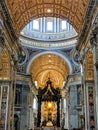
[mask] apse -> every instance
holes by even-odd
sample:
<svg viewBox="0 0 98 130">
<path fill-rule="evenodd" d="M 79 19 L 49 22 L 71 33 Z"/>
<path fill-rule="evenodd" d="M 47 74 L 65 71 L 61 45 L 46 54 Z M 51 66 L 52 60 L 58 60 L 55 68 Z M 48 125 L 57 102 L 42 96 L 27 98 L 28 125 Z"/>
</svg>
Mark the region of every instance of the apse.
<svg viewBox="0 0 98 130">
<path fill-rule="evenodd" d="M 55 54 L 47 53 L 48 54 L 44 54 L 39 56 L 32 61 L 29 67 L 29 73 L 32 74 L 33 80 L 37 82 L 37 87 L 40 88 L 38 87 L 44 88 L 47 80 L 48 80 L 49 77 L 53 83 L 55 88 L 60 87 L 58 88 L 62 88 L 65 80 L 66 80 L 68 74 L 70 74 L 70 68 L 66 60 L 61 57 L 60 56 Z"/>
</svg>

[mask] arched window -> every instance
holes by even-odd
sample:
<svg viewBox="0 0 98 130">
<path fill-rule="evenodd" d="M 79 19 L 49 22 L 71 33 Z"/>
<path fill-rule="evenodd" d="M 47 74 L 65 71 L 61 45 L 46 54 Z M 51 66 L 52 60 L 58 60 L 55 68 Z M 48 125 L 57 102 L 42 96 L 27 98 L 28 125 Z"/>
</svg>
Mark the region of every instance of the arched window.
<svg viewBox="0 0 98 130">
<path fill-rule="evenodd" d="M 33 29 L 35 30 L 39 30 L 39 20 L 33 20 Z"/>
<path fill-rule="evenodd" d="M 47 31 L 53 31 L 53 22 L 52 21 L 48 21 L 47 24 Z"/>
<path fill-rule="evenodd" d="M 67 26 L 66 27 L 66 22 L 67 21 L 63 20 L 61 22 L 61 28 L 62 30 L 66 30 Z"/>
<path fill-rule="evenodd" d="M 33 107 L 32 105 L 33 109 L 35 109 L 36 111 L 37 107 L 37 99 L 35 97 L 33 100 Z"/>
<path fill-rule="evenodd" d="M 64 104 L 63 102 L 64 106 L 63 106 L 65 110 L 66 108 L 66 98 L 64 98 Z"/>
</svg>

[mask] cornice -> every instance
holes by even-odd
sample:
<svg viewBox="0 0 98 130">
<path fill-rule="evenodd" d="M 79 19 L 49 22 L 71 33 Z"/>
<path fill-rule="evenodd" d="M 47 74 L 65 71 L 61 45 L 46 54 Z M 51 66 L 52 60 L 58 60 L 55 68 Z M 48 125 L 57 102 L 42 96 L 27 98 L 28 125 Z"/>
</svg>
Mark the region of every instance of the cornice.
<svg viewBox="0 0 98 130">
<path fill-rule="evenodd" d="M 77 37 L 74 37 L 70 39 L 68 39 L 64 41 L 63 40 L 58 42 L 59 41 L 40 41 L 33 39 L 28 38 L 23 36 L 20 36 L 21 45 L 28 47 L 34 48 L 37 49 L 54 50 L 61 49 L 69 48 L 75 46 L 75 45 L 77 42 Z"/>
<path fill-rule="evenodd" d="M 97 46 L 98 46 L 97 43 L 98 45 L 98 12 L 97 10 L 96 16 L 94 20 L 91 34 L 90 38 L 90 42 L 92 46 L 92 47 Z"/>
<path fill-rule="evenodd" d="M 91 27 L 92 17 L 95 11 L 96 4 L 96 0 L 89 0 L 89 3 L 88 8 L 86 14 L 84 23 L 83 28 L 79 37 L 76 48 L 77 50 L 81 50 L 81 48 L 88 34 L 90 27 Z"/>
<path fill-rule="evenodd" d="M 0 2 L 2 10 L 2 15 L 4 24 L 7 29 L 8 33 L 9 33 L 11 38 L 13 41 L 17 41 L 18 39 L 18 38 L 12 25 L 13 25 L 9 12 L 6 5 L 5 0 L 1 0 Z"/>
<path fill-rule="evenodd" d="M 1 15 L 3 20 L 3 24 L 6 30 L 11 41 L 10 45 L 11 43 L 11 48 L 13 46 L 12 50 L 13 48 L 13 53 L 15 49 L 17 51 L 17 55 L 19 58 L 21 54 L 22 57 L 22 47 L 20 43 L 18 35 L 17 35 L 13 26 L 13 22 L 11 18 L 10 14 L 7 7 L 5 0 L 1 0 L 0 2 L 1 10 Z M 14 56 L 15 58 L 15 53 Z"/>
<path fill-rule="evenodd" d="M 98 44 L 98 25 L 92 32 L 91 36 L 90 37 L 90 42 L 92 46 L 92 47 L 97 46 L 98 46 L 97 42 Z"/>
</svg>

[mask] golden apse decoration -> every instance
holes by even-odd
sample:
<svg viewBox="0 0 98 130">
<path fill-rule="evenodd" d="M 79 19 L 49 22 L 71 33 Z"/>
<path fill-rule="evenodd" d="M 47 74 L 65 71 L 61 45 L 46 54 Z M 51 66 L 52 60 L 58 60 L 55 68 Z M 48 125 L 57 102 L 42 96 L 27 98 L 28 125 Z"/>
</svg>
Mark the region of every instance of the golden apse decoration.
<svg viewBox="0 0 98 130">
<path fill-rule="evenodd" d="M 49 78 L 50 78 L 53 84 L 53 87 L 54 85 L 56 89 L 57 87 L 61 88 L 63 87 L 63 83 L 66 79 L 66 77 L 70 72 L 68 64 L 64 59 L 59 56 L 55 54 L 45 54 L 43 55 L 42 55 L 35 59 L 32 63 L 30 67 L 29 73 L 33 75 L 32 76 L 34 79 L 34 81 L 37 81 L 37 86 L 43 88 L 45 87 L 46 82 L 48 79 Z"/>
<path fill-rule="evenodd" d="M 58 88 L 54 88 L 54 87 L 50 78 L 49 77 L 44 88 L 43 89 L 41 88 L 38 89 L 38 96 L 37 94 L 38 100 L 38 108 L 37 119 L 38 117 L 37 122 L 37 127 L 44 126 L 42 127 L 47 126 L 53 126 L 60 127 L 60 102 L 61 96 L 60 89 Z"/>
<path fill-rule="evenodd" d="M 50 121 L 55 121 L 57 117 L 56 118 L 57 112 L 57 106 L 56 102 L 52 101 L 45 101 L 47 102 L 42 102 L 41 111 L 41 122 L 43 122 L 45 120 L 47 122 L 46 126 L 53 126 L 52 122 Z"/>
</svg>

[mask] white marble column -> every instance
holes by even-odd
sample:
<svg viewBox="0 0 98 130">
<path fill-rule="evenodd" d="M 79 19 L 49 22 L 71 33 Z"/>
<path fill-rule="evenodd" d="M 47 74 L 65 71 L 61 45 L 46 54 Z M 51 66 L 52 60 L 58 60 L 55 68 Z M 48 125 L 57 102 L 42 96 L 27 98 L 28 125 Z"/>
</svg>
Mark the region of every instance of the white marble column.
<svg viewBox="0 0 98 130">
<path fill-rule="evenodd" d="M 77 86 L 75 85 L 71 85 L 70 88 L 70 98 L 69 96 L 70 100 L 69 113 L 69 119 L 70 125 L 69 123 L 70 129 L 77 128 L 78 128 L 78 112 L 76 108 L 77 104 Z"/>
<path fill-rule="evenodd" d="M 28 85 L 24 84 L 22 86 L 22 94 L 21 92 L 22 96 L 21 101 L 22 102 L 21 107 L 22 107 L 21 112 L 21 117 L 20 126 L 20 130 L 27 130 L 29 126 L 28 125 L 28 97 L 29 89 Z"/>
</svg>

